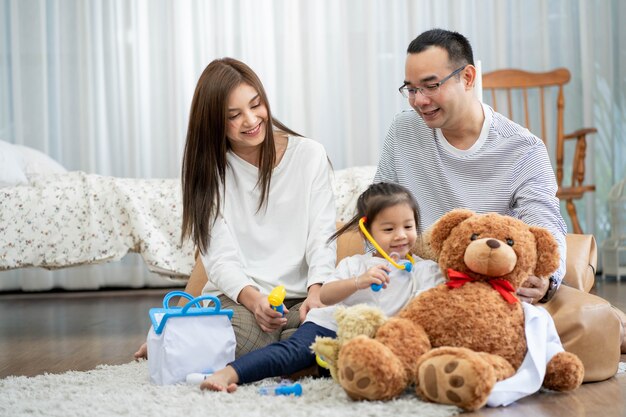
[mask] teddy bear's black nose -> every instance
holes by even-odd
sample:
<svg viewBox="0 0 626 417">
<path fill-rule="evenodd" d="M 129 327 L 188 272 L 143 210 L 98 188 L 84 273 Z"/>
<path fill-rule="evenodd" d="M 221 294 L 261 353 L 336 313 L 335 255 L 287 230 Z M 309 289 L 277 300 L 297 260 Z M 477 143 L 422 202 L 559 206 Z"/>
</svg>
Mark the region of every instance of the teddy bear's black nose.
<svg viewBox="0 0 626 417">
<path fill-rule="evenodd" d="M 493 249 L 497 249 L 500 245 L 500 244 L 497 240 L 493 239 L 490 239 L 486 241 L 486 243 L 489 247 Z"/>
</svg>

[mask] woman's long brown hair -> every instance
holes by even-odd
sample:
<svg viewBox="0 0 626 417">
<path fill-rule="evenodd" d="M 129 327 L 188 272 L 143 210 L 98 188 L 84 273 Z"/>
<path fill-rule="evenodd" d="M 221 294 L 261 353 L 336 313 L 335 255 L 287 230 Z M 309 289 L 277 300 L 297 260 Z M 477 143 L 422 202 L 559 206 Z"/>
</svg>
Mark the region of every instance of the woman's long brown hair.
<svg viewBox="0 0 626 417">
<path fill-rule="evenodd" d="M 258 210 L 266 206 L 268 201 L 272 170 L 276 162 L 276 154 L 274 136 L 274 127 L 283 132 L 296 136 L 301 136 L 272 117 L 266 94 L 260 79 L 246 64 L 231 58 L 215 59 L 205 68 L 197 84 L 192 101 L 181 172 L 183 211 L 181 241 L 190 237 L 203 254 L 208 248 L 211 237 L 212 228 L 221 208 L 220 186 L 225 187 L 226 155 L 231 146 L 226 134 L 226 126 L 228 99 L 232 91 L 243 83 L 251 86 L 258 92 L 261 102 L 267 107 L 267 118 L 265 138 L 261 146 L 259 158 L 259 175 L 257 185 L 261 191 Z"/>
</svg>

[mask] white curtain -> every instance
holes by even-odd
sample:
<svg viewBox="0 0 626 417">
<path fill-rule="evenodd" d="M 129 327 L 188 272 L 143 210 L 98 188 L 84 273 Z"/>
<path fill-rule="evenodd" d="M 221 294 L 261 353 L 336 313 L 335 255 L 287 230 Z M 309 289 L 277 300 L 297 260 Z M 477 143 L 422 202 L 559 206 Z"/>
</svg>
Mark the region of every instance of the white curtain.
<svg viewBox="0 0 626 417">
<path fill-rule="evenodd" d="M 144 0 L 0 0 L 0 139 L 41 149 L 69 169 L 125 177 L 178 177 L 191 97 L 198 77 L 210 60 L 228 55 L 245 61 L 258 73 L 268 91 L 273 113 L 290 127 L 324 144 L 336 169 L 376 163 L 387 128 L 395 113 L 408 106 L 397 91 L 404 75 L 404 58 L 407 44 L 422 31 L 436 26 L 456 30 L 468 36 L 484 72 L 507 67 L 541 71 L 563 66 L 569 68 L 574 78 L 566 90 L 566 132 L 584 126 L 596 126 L 600 133 L 590 140 L 589 179 L 597 184 L 597 191 L 579 205 L 584 229 L 602 240 L 609 232 L 606 196 L 610 187 L 625 176 L 626 142 L 626 4 L 619 0 L 535 0 L 515 1 L 485 0 L 371 0 L 217 0 L 189 1 Z"/>
</svg>

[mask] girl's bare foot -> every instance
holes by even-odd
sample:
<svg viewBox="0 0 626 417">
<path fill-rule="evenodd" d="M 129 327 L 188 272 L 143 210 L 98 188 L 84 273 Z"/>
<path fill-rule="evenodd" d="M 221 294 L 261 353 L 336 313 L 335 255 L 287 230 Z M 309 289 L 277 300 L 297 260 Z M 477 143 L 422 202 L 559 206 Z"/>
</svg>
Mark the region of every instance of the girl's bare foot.
<svg viewBox="0 0 626 417">
<path fill-rule="evenodd" d="M 140 347 L 138 351 L 134 353 L 134 356 L 135 360 L 146 359 L 147 359 L 147 343 L 143 343 Z"/>
<path fill-rule="evenodd" d="M 202 390 L 223 391 L 230 393 L 235 392 L 237 388 L 238 376 L 235 370 L 230 365 L 216 372 L 209 376 L 201 383 L 200 387 Z"/>
</svg>

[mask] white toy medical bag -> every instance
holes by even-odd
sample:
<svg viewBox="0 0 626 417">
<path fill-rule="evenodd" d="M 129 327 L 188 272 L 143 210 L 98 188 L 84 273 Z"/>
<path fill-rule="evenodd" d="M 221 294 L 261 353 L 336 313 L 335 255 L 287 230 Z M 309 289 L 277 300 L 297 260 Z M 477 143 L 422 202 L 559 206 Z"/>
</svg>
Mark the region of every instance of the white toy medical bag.
<svg viewBox="0 0 626 417">
<path fill-rule="evenodd" d="M 222 368 L 235 359 L 236 340 L 231 323 L 233 310 L 222 310 L 220 301 L 216 296 L 206 295 L 195 298 L 182 291 L 172 291 L 164 297 L 163 308 L 151 308 L 149 312 L 152 325 L 147 338 L 149 377 L 154 384 L 164 385 L 184 382 L 187 375 L 193 373 L 210 373 Z M 191 300 L 183 307 L 169 306 L 169 300 L 175 296 L 180 296 Z M 210 300 L 213 304 L 203 308 L 201 300 Z"/>
</svg>

